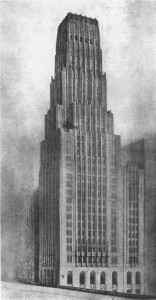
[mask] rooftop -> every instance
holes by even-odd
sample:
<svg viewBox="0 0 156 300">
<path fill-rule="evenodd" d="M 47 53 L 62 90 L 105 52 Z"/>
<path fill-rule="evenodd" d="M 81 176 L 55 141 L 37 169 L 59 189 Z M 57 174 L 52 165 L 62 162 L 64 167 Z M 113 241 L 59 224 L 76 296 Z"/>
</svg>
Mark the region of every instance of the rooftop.
<svg viewBox="0 0 156 300">
<path fill-rule="evenodd" d="M 70 14 L 69 12 L 63 20 L 62 23 L 66 21 L 68 22 L 71 21 L 89 23 L 87 24 L 97 25 L 98 27 L 98 23 L 97 19 L 88 18 L 88 17 L 76 14 L 74 14 L 70 12 Z"/>
</svg>

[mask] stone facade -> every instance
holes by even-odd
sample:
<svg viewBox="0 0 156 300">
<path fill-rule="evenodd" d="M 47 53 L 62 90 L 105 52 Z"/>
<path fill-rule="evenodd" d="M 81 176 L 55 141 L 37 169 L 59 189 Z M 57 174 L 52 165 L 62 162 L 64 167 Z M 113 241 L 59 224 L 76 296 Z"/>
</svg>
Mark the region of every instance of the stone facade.
<svg viewBox="0 0 156 300">
<path fill-rule="evenodd" d="M 39 272 L 38 268 L 39 262 L 39 204 L 39 195 L 37 189 L 34 193 L 31 191 L 26 189 L 22 189 L 22 191 L 17 195 L 16 200 L 16 217 L 15 215 L 16 221 L 16 279 L 24 282 L 31 283 L 38 282 L 38 276 Z"/>
<path fill-rule="evenodd" d="M 144 233 L 145 244 L 143 248 L 145 256 L 145 294 L 151 294 L 155 295 L 156 293 L 156 237 L 155 233 L 156 223 L 156 179 L 156 155 L 155 157 L 156 149 L 156 135 L 150 135 L 148 134 L 142 139 L 129 144 L 122 149 L 122 164 L 125 165 L 127 160 L 132 160 L 138 163 L 139 168 L 143 168 L 145 173 L 144 179 L 145 183 L 144 186 L 145 192 L 144 190 L 145 198 L 144 203 L 145 211 L 144 215 L 145 227 L 145 235 Z"/>
<path fill-rule="evenodd" d="M 143 227 L 144 194 L 143 189 L 143 171 L 136 166 L 129 164 L 125 168 L 121 168 L 121 155 L 120 136 L 114 134 L 114 127 L 113 114 L 107 110 L 107 84 L 106 75 L 102 69 L 102 52 L 100 46 L 100 40 L 99 29 L 97 20 L 72 14 L 68 14 L 58 28 L 55 62 L 55 78 L 51 79 L 50 94 L 50 108 L 45 118 L 45 138 L 41 145 L 41 158 L 39 182 L 39 266 L 39 280 L 40 284 L 51 286 L 65 285 L 98 289 L 111 290 L 123 292 L 144 293 L 144 282 L 143 255 L 140 249 L 143 245 L 144 237 L 140 233 L 140 223 Z M 135 213 L 134 224 L 138 231 L 127 228 L 130 216 L 130 210 Z M 135 197 L 128 195 L 129 190 L 134 193 Z M 133 173 L 135 171 L 135 177 L 132 181 Z M 131 203 L 134 209 L 130 208 Z M 130 234 L 135 236 L 130 238 Z"/>
</svg>

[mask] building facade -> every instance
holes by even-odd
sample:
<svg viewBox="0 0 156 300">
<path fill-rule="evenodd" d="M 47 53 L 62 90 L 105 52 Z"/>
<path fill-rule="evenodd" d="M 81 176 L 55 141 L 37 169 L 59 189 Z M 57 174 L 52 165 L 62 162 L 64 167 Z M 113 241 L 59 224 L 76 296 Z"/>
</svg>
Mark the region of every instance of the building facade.
<svg viewBox="0 0 156 300">
<path fill-rule="evenodd" d="M 126 166 L 121 168 L 121 182 L 120 186 L 121 190 L 122 208 L 121 209 L 122 217 L 122 221 L 118 220 L 119 223 L 122 222 L 121 229 L 123 233 L 121 237 L 123 240 L 123 257 L 124 279 L 124 292 L 133 293 L 145 293 L 145 287 L 144 283 L 145 279 L 144 260 L 145 256 L 144 241 L 144 170 L 139 168 L 138 164 L 135 162 L 128 162 Z"/>
<path fill-rule="evenodd" d="M 33 147 L 30 143 L 26 136 L 22 136 L 20 140 L 20 147 L 18 155 L 18 175 L 15 196 L 16 194 L 15 203 L 15 212 L 16 234 L 16 279 L 22 281 L 32 283 L 34 282 L 35 274 L 35 266 L 34 262 L 35 256 L 34 249 L 34 232 L 35 226 L 34 222 L 35 210 L 33 195 L 34 179 L 34 172 L 33 151 Z"/>
<path fill-rule="evenodd" d="M 143 168 L 145 173 L 144 179 L 145 199 L 144 203 L 145 211 L 144 217 L 145 225 L 145 235 L 144 237 L 145 243 L 144 247 L 145 251 L 145 293 L 155 295 L 156 293 L 156 236 L 155 232 L 156 224 L 156 217 L 155 219 L 156 211 L 156 152 L 156 135 L 152 135 L 148 134 L 142 139 L 129 144 L 122 148 L 122 164 L 125 165 L 127 160 L 132 160 L 138 163 L 139 168 Z"/>
<path fill-rule="evenodd" d="M 16 214 L 15 216 L 16 222 L 16 278 L 17 280 L 29 283 L 34 283 L 34 282 L 38 283 L 39 271 L 39 212 L 39 194 L 38 189 L 33 192 L 29 190 L 23 188 L 21 192 L 17 195 L 15 204 L 16 210 Z"/>
<path fill-rule="evenodd" d="M 144 242 L 144 212 L 144 195 L 143 184 L 144 173 L 137 165 L 130 163 L 125 167 L 121 167 L 121 155 L 120 136 L 114 134 L 114 127 L 113 114 L 107 110 L 107 80 L 102 68 L 102 53 L 100 45 L 100 34 L 97 20 L 69 13 L 58 27 L 55 62 L 55 77 L 51 79 L 50 92 L 50 108 L 45 117 L 45 138 L 41 145 L 39 188 L 39 284 L 51 286 L 71 286 L 134 293 L 144 293 L 144 262 L 141 250 Z"/>
</svg>

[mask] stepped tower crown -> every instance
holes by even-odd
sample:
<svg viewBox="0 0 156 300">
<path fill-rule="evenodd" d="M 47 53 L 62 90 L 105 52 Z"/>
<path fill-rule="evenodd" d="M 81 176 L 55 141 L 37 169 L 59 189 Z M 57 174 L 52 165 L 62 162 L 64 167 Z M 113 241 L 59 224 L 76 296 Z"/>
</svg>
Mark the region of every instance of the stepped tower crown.
<svg viewBox="0 0 156 300">
<path fill-rule="evenodd" d="M 100 39 L 98 23 L 96 19 L 89 18 L 79 15 L 69 13 L 67 15 L 59 26 L 58 31 L 56 47 L 55 70 L 55 75 L 57 75 L 59 71 L 61 71 L 63 67 L 67 67 L 73 70 L 78 71 L 78 69 L 82 68 L 83 72 L 87 73 L 87 71 L 93 71 L 94 74 L 100 74 L 102 71 L 102 54 L 100 46 Z"/>
</svg>

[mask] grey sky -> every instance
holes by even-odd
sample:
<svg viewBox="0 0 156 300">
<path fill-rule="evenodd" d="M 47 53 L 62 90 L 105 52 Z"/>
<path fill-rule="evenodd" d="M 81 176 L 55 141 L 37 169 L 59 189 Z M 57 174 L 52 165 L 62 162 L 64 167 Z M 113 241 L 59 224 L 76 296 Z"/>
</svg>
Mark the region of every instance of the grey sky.
<svg viewBox="0 0 156 300">
<path fill-rule="evenodd" d="M 7 0 L 2 2 L 1 6 L 2 20 L 2 119 L 3 130 L 2 135 L 2 159 L 9 162 L 15 170 L 17 179 L 18 179 L 18 161 L 19 153 L 25 149 L 21 147 L 21 141 L 25 138 L 33 149 L 33 155 L 35 170 L 35 186 L 37 182 L 39 160 L 39 144 L 44 136 L 44 116 L 49 107 L 49 90 L 50 78 L 54 73 L 54 61 L 57 30 L 59 24 L 68 12 L 85 15 L 98 19 L 100 28 L 101 46 L 103 53 L 103 69 L 107 72 L 108 90 L 108 109 L 111 109 L 114 114 L 115 122 L 115 133 L 120 135 L 124 144 L 130 139 L 141 137 L 147 132 L 155 132 L 156 106 L 156 1 L 108 1 L 102 0 L 96 1 L 90 0 L 59 0 L 37 0 L 39 1 L 31 0 L 15 0 L 9 1 Z M 31 152 L 29 151 L 24 153 L 29 156 Z"/>
</svg>

